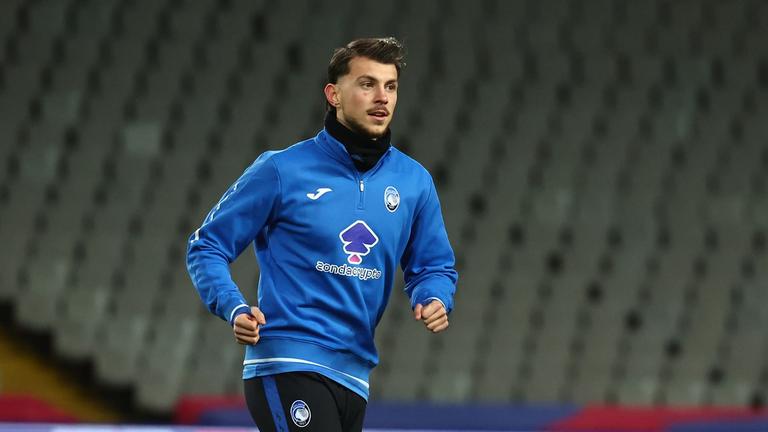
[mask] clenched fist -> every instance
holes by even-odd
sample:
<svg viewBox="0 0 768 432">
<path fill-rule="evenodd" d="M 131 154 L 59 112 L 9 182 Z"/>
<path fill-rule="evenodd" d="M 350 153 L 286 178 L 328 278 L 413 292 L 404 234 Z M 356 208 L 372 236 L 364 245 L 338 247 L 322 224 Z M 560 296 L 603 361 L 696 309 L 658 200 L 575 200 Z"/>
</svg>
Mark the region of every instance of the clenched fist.
<svg viewBox="0 0 768 432">
<path fill-rule="evenodd" d="M 247 313 L 242 313 L 237 316 L 234 321 L 233 329 L 236 340 L 239 344 L 248 345 L 255 345 L 259 339 L 259 326 L 266 324 L 265 316 L 258 307 L 252 306 L 249 314 Z"/>
<path fill-rule="evenodd" d="M 414 319 L 423 321 L 427 328 L 429 330 L 434 333 L 438 333 L 446 329 L 449 325 L 447 313 L 443 305 L 440 301 L 434 300 L 425 307 L 418 303 L 414 309 Z"/>
</svg>

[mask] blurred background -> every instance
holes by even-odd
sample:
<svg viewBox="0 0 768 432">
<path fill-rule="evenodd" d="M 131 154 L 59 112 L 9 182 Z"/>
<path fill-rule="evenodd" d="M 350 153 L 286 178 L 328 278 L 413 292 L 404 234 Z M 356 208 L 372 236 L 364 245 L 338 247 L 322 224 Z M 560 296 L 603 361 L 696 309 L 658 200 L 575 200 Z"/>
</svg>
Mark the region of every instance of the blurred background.
<svg viewBox="0 0 768 432">
<path fill-rule="evenodd" d="M 333 49 L 357 37 L 394 35 L 405 42 L 409 53 L 393 127 L 393 144 L 427 166 L 436 181 L 461 277 L 449 331 L 435 337 L 414 323 L 400 284 L 376 333 L 382 363 L 373 373 L 369 427 L 482 427 L 575 430 L 607 423 L 606 430 L 671 430 L 663 420 L 641 429 L 639 418 L 730 419 L 723 430 L 768 430 L 764 404 L 768 389 L 768 251 L 768 2 L 757 0 L 323 0 L 1 0 L 0 17 L 0 420 L 251 424 L 241 401 L 242 347 L 234 343 L 229 326 L 204 310 L 183 265 L 186 241 L 224 191 L 259 154 L 312 136 L 323 126 L 325 70 Z M 232 265 L 233 278 L 254 304 L 259 270 L 251 248 Z"/>
</svg>

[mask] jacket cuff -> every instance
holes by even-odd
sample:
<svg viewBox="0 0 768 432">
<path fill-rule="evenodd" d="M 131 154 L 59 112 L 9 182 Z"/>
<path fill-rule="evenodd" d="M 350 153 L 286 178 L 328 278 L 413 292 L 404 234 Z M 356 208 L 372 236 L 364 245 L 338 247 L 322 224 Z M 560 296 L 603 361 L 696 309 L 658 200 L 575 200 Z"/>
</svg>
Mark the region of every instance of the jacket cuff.
<svg viewBox="0 0 768 432">
<path fill-rule="evenodd" d="M 447 313 L 452 312 L 452 298 L 450 293 L 441 293 L 441 291 L 449 291 L 446 289 L 441 287 L 436 284 L 431 284 L 427 283 L 415 288 L 412 293 L 411 302 L 411 308 L 414 309 L 417 304 L 427 305 L 432 300 L 437 300 L 442 303 Z"/>
<path fill-rule="evenodd" d="M 436 297 L 430 297 L 426 299 L 422 302 L 428 304 L 435 300 L 439 302 L 447 312 L 448 310 L 448 309 L 445 304 L 440 298 Z"/>
<path fill-rule="evenodd" d="M 251 307 L 246 304 L 242 303 L 233 308 L 230 314 L 228 322 L 229 322 L 230 326 L 234 326 L 234 321 L 237 316 L 244 313 L 246 314 L 250 314 L 250 308 Z"/>
</svg>

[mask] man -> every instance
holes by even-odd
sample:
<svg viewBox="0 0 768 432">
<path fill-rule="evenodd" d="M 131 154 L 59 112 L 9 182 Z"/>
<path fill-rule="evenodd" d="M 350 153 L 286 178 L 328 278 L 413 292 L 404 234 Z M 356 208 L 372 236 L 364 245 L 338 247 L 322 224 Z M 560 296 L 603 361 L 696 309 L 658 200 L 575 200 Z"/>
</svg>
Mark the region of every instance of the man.
<svg viewBox="0 0 768 432">
<path fill-rule="evenodd" d="M 410 297 L 414 317 L 435 333 L 447 329 L 457 275 L 435 188 L 429 173 L 418 163 L 391 146 L 389 126 L 396 106 L 399 74 L 404 65 L 402 44 L 394 38 L 354 40 L 333 53 L 324 90 L 328 108 L 324 129 L 318 135 L 280 151 L 264 152 L 229 189 L 188 242 L 187 268 L 198 291 L 210 310 L 233 325 L 236 340 L 246 346 L 243 376 L 247 405 L 261 431 L 361 431 L 369 391 L 368 376 L 378 361 L 373 334 L 389 299 L 398 260 L 403 268 L 406 294 Z M 250 306 L 230 277 L 228 265 L 253 241 L 261 272 L 257 307 Z"/>
</svg>

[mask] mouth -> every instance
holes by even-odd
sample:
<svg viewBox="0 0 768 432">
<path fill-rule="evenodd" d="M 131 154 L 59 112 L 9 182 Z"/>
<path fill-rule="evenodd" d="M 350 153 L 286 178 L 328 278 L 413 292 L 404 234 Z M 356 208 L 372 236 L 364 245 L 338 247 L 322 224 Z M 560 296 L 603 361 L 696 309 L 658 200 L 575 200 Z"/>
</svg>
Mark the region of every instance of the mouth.
<svg viewBox="0 0 768 432">
<path fill-rule="evenodd" d="M 389 114 L 388 110 L 384 109 L 376 109 L 374 110 L 368 111 L 367 114 L 375 120 L 379 121 L 383 121 L 385 118 L 389 116 Z"/>
</svg>

